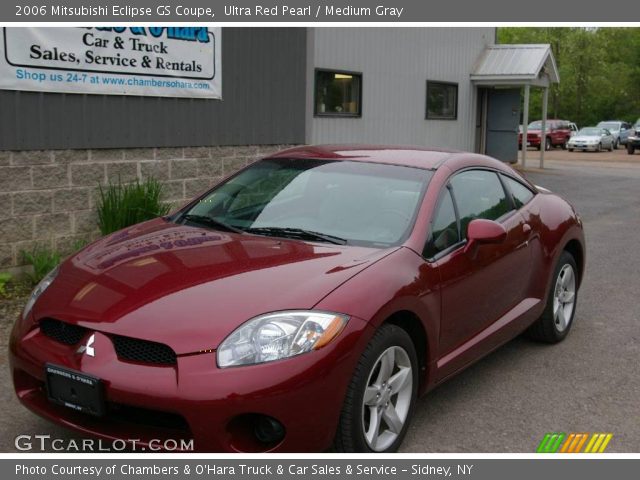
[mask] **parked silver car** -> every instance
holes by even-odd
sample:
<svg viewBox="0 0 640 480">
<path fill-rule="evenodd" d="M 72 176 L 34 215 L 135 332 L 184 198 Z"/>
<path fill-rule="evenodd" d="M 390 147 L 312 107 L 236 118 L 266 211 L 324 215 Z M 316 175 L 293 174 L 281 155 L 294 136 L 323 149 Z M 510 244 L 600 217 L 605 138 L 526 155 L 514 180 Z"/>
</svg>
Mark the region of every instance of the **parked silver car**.
<svg viewBox="0 0 640 480">
<path fill-rule="evenodd" d="M 584 127 L 576 135 L 570 138 L 567 145 L 568 150 L 571 152 L 575 150 L 585 150 L 600 151 L 604 149 L 611 151 L 616 147 L 616 140 L 612 133 L 607 128 L 593 127 Z"/>
<path fill-rule="evenodd" d="M 614 149 L 617 149 L 619 145 L 626 145 L 631 125 L 623 121 L 614 120 L 610 121 L 605 121 L 601 122 L 596 126 L 609 130 L 614 137 L 615 142 Z"/>
</svg>

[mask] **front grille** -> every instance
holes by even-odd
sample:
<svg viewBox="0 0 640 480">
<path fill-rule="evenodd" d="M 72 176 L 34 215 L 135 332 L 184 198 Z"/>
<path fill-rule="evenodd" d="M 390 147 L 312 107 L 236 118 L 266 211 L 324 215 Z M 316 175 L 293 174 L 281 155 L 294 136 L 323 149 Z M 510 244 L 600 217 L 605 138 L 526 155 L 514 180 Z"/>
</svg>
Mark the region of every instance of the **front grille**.
<svg viewBox="0 0 640 480">
<path fill-rule="evenodd" d="M 40 329 L 43 334 L 61 343 L 68 345 L 76 345 L 87 334 L 88 330 L 85 328 L 77 325 L 69 324 L 54 319 L 46 318 L 40 321 Z"/>
<path fill-rule="evenodd" d="M 127 360 L 145 363 L 168 365 L 175 365 L 177 362 L 175 353 L 171 348 L 166 345 L 159 343 L 142 340 L 121 336 L 113 336 L 112 341 L 118 357 Z"/>
<path fill-rule="evenodd" d="M 175 352 L 168 346 L 160 343 L 116 335 L 109 335 L 118 357 L 125 360 L 151 364 L 164 365 L 175 365 L 177 361 Z M 62 344 L 69 345 L 74 345 L 80 342 L 91 330 L 84 327 L 67 323 L 54 319 L 47 318 L 40 321 L 40 329 L 43 334 Z"/>
</svg>

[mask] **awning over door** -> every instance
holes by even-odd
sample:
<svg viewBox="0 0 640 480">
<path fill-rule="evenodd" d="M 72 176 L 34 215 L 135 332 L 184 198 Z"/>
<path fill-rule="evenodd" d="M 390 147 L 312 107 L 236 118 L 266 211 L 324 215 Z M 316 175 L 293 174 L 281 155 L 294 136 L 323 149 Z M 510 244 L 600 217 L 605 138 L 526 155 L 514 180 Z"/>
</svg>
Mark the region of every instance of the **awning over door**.
<svg viewBox="0 0 640 480">
<path fill-rule="evenodd" d="M 529 85 L 533 86 L 546 87 L 553 83 L 559 83 L 559 75 L 554 57 L 549 44 L 506 44 L 488 46 L 480 56 L 470 77 L 475 84 L 496 86 L 500 85 L 517 86 Z"/>
<path fill-rule="evenodd" d="M 477 86 L 484 87 L 505 88 L 524 87 L 524 100 L 522 132 L 522 150 L 521 159 L 522 165 L 526 167 L 526 158 L 527 152 L 530 91 L 531 87 L 538 87 L 543 89 L 541 138 L 546 139 L 546 125 L 549 87 L 560 80 L 558 71 L 550 44 L 505 44 L 488 46 L 479 57 L 470 77 L 471 81 Z M 540 148 L 540 168 L 544 167 L 544 148 Z"/>
</svg>

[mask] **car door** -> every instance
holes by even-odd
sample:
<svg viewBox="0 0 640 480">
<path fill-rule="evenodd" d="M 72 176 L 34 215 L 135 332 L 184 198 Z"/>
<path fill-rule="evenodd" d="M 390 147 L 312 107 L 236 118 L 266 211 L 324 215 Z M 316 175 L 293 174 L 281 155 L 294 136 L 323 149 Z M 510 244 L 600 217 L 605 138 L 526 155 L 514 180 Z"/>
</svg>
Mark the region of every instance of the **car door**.
<svg viewBox="0 0 640 480">
<path fill-rule="evenodd" d="M 488 345 L 478 341 L 487 329 L 521 301 L 527 288 L 531 257 L 528 241 L 529 230 L 522 217 L 515 209 L 513 203 L 497 173 L 490 170 L 472 169 L 459 172 L 451 178 L 434 217 L 432 230 L 426 250 L 436 264 L 440 277 L 441 313 L 439 347 L 439 377 L 447 376 L 484 352 Z M 484 245 L 465 251 L 467 225 L 475 218 L 483 218 L 497 221 L 503 225 L 507 232 L 507 240 L 498 244 Z M 455 224 L 450 221 L 440 219 L 446 210 L 455 212 Z"/>
<path fill-rule="evenodd" d="M 631 127 L 630 124 L 626 123 L 622 123 L 621 128 L 620 139 L 621 137 L 621 143 L 622 143 L 626 144 L 630 132 L 629 131 Z"/>
</svg>

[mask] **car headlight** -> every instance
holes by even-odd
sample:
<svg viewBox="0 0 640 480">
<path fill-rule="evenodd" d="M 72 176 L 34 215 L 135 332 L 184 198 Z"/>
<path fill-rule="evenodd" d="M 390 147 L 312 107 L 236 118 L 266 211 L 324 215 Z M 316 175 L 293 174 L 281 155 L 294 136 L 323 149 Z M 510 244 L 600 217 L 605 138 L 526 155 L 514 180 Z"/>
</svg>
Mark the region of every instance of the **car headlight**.
<svg viewBox="0 0 640 480">
<path fill-rule="evenodd" d="M 285 311 L 258 316 L 243 324 L 224 340 L 217 349 L 217 363 L 220 368 L 256 364 L 278 360 L 291 357 L 321 348 L 326 345 L 340 333 L 348 321 L 347 316 L 334 313 L 313 311 Z"/>
<path fill-rule="evenodd" d="M 28 300 L 23 310 L 23 319 L 28 315 L 35 303 L 42 294 L 51 284 L 55 279 L 59 272 L 59 266 L 57 266 L 47 274 L 37 285 L 33 290 L 30 295 Z"/>
</svg>

